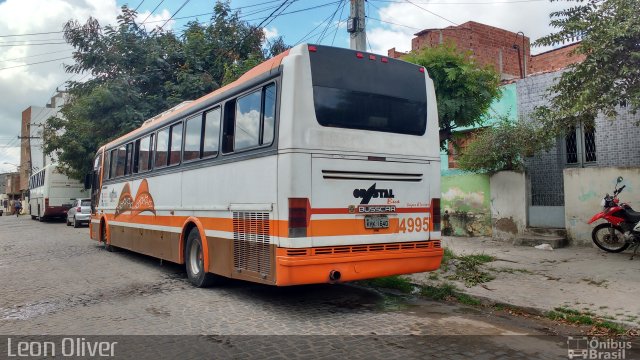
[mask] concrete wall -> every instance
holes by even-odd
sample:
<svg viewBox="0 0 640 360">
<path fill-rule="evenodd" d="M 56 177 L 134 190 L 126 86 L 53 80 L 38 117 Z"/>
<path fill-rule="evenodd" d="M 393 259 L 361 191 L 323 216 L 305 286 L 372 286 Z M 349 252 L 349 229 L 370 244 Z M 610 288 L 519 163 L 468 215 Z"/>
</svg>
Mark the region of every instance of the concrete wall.
<svg viewBox="0 0 640 360">
<path fill-rule="evenodd" d="M 504 171 L 493 174 L 490 178 L 490 196 L 492 233 L 494 238 L 506 240 L 512 240 L 519 234 L 523 233 L 527 225 L 527 204 L 526 191 L 527 185 L 526 178 L 524 173 L 508 171 Z"/>
<path fill-rule="evenodd" d="M 443 218 L 448 215 L 448 225 L 443 223 L 443 232 L 451 235 L 462 236 L 491 236 L 491 216 L 489 176 L 481 174 L 472 174 L 466 173 L 461 175 L 443 176 L 441 185 L 442 193 L 441 203 Z"/>
<path fill-rule="evenodd" d="M 627 185 L 619 197 L 624 202 L 629 203 L 635 210 L 640 210 L 640 167 L 616 167 L 594 168 L 573 168 L 564 170 L 565 208 L 565 219 L 567 236 L 572 245 L 591 245 L 591 231 L 596 224 L 588 225 L 587 221 L 595 214 L 601 210 L 600 202 L 606 193 L 612 194 L 618 176 L 622 176 L 624 180 L 620 186 Z"/>
</svg>

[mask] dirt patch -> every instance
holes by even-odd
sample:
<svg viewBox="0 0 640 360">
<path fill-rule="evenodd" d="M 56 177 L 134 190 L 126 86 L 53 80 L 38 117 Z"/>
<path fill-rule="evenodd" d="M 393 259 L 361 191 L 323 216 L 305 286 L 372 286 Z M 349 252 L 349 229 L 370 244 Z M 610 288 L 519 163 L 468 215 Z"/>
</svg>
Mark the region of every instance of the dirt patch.
<svg viewBox="0 0 640 360">
<path fill-rule="evenodd" d="M 497 220 L 496 220 L 494 225 L 497 230 L 513 234 L 517 234 L 518 233 L 518 229 L 516 224 L 513 220 L 512 218 L 501 218 Z"/>
</svg>

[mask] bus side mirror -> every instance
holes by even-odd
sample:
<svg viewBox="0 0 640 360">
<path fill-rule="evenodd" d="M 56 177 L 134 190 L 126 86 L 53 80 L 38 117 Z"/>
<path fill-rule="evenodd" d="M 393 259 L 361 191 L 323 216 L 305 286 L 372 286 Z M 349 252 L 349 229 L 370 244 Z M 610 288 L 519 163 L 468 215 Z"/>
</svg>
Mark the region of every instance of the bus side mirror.
<svg viewBox="0 0 640 360">
<path fill-rule="evenodd" d="M 84 182 L 84 189 L 91 189 L 91 187 L 93 175 L 92 173 L 89 173 L 85 175 Z"/>
</svg>

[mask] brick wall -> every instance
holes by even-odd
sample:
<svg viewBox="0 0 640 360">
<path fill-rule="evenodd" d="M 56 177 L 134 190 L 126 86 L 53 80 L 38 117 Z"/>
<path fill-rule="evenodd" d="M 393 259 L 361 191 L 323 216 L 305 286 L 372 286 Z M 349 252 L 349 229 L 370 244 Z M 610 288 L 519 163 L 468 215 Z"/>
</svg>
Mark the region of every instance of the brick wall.
<svg viewBox="0 0 640 360">
<path fill-rule="evenodd" d="M 576 43 L 532 56 L 530 63 L 529 70 L 531 74 L 543 72 L 555 71 L 563 69 L 571 64 L 583 61 L 585 57 L 584 55 L 575 55 L 570 53 L 579 45 Z"/>
<path fill-rule="evenodd" d="M 455 44 L 458 49 L 465 51 L 469 51 L 479 64 L 493 66 L 505 78 L 515 78 L 520 77 L 520 71 L 518 51 L 512 47 L 515 43 L 522 49 L 522 36 L 506 30 L 471 21 L 458 26 L 453 26 L 442 29 L 429 29 L 419 32 L 412 40 L 412 49 L 416 50 L 426 47 L 434 47 L 440 44 L 449 42 Z M 529 38 L 524 37 L 524 51 L 528 58 L 530 45 Z M 521 49 L 520 64 L 524 56 Z"/>
<path fill-rule="evenodd" d="M 458 26 L 452 26 L 441 29 L 426 29 L 416 34 L 416 37 L 412 39 L 412 50 L 417 50 L 426 47 L 433 47 L 449 42 L 455 44 L 458 49 L 471 52 L 473 57 L 482 65 L 491 65 L 501 74 L 503 79 L 521 78 L 521 66 L 525 75 L 537 73 L 556 71 L 564 68 L 570 64 L 582 61 L 585 56 L 569 54 L 578 44 L 572 44 L 532 56 L 530 49 L 530 39 L 525 36 L 524 43 L 521 35 L 513 32 L 480 23 L 470 21 Z M 389 51 L 389 57 L 401 56 L 403 54 L 396 52 L 394 48 Z M 517 44 L 518 50 L 513 46 Z"/>
</svg>

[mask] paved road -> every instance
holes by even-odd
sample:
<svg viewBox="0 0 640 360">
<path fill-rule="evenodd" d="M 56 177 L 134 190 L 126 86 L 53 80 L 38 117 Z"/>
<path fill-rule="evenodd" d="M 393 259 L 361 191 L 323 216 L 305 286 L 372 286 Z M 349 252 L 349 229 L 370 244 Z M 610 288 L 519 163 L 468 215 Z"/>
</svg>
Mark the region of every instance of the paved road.
<svg viewBox="0 0 640 360">
<path fill-rule="evenodd" d="M 353 285 L 321 285 L 279 288 L 234 281 L 217 288 L 197 289 L 189 285 L 182 267 L 125 251 L 110 254 L 88 238 L 88 228 L 75 229 L 60 223 L 32 221 L 28 216 L 17 217 L 0 216 L 0 334 L 36 334 L 115 335 L 145 334 L 150 335 L 211 334 L 223 337 L 205 337 L 205 343 L 223 345 L 230 349 L 245 349 L 244 357 L 279 357 L 283 348 L 309 355 L 310 343 L 332 356 L 341 351 L 349 357 L 396 357 L 401 354 L 406 357 L 435 356 L 469 358 L 566 358 L 566 337 L 496 336 L 514 334 L 544 335 L 539 324 L 522 319 L 491 316 L 476 309 L 415 299 L 398 298 Z M 237 344 L 256 342 L 281 343 L 269 351 L 247 351 L 250 347 Z M 493 335 L 487 336 L 420 337 L 408 335 Z M 263 337 L 234 335 L 319 335 L 310 337 L 293 336 Z M 167 354 L 181 347 L 172 346 L 161 353 Z"/>
</svg>

